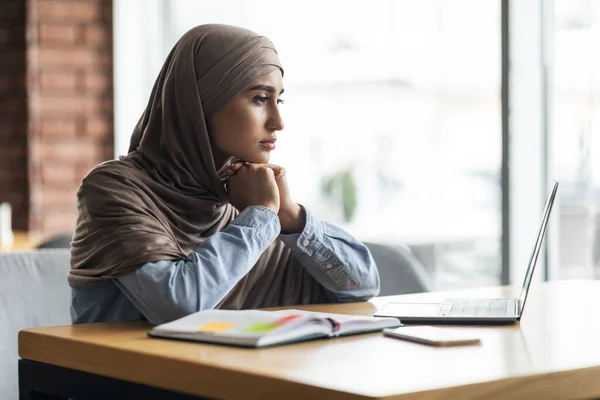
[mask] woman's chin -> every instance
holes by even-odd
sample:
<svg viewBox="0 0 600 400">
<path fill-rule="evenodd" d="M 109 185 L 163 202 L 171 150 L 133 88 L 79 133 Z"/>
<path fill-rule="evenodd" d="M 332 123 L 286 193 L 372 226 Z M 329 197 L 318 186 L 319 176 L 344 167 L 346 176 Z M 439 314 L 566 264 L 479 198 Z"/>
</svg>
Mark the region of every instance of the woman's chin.
<svg viewBox="0 0 600 400">
<path fill-rule="evenodd" d="M 270 160 L 270 152 L 260 152 L 262 153 L 249 155 L 248 159 L 244 160 L 253 163 L 268 163 Z"/>
</svg>

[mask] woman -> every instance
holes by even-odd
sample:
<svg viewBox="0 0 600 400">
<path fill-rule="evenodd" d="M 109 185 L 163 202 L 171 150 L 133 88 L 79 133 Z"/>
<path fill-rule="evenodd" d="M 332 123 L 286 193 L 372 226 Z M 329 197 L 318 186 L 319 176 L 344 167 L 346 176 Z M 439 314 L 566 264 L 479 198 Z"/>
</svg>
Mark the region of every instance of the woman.
<svg viewBox="0 0 600 400">
<path fill-rule="evenodd" d="M 365 246 L 340 229 L 316 219 L 311 212 L 291 200 L 283 168 L 267 163 L 276 145 L 276 134 L 284 128 L 278 107 L 281 100 L 283 71 L 274 48 L 269 40 L 245 29 L 223 25 L 202 25 L 187 32 L 172 49 L 153 88 L 149 102 L 133 133 L 128 155 L 99 165 L 85 177 L 78 192 L 78 221 L 72 245 L 69 283 L 73 289 L 71 313 L 74 323 L 142 319 L 159 324 L 205 309 L 219 308 L 238 309 L 299 304 L 365 300 L 379 292 L 379 276 L 371 255 Z"/>
</svg>

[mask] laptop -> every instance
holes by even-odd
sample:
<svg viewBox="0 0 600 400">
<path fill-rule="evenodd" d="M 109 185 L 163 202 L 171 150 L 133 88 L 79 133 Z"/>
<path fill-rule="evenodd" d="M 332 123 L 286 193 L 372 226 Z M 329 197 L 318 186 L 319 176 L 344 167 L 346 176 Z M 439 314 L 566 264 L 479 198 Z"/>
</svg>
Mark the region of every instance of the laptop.
<svg viewBox="0 0 600 400">
<path fill-rule="evenodd" d="M 519 298 L 470 299 L 446 299 L 441 302 L 389 302 L 373 315 L 377 317 L 397 317 L 404 323 L 452 323 L 456 324 L 475 323 L 489 324 L 494 323 L 513 323 L 520 320 L 524 309 L 527 296 L 538 257 L 546 231 L 547 225 L 558 187 L 558 182 L 555 182 L 546 204 L 541 224 L 529 262 L 521 293 Z"/>
</svg>

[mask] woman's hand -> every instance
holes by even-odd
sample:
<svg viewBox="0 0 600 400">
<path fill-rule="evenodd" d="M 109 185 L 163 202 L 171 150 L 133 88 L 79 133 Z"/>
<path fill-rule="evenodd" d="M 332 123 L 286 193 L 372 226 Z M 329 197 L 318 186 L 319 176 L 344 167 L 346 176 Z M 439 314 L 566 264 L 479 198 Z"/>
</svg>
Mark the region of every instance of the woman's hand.
<svg viewBox="0 0 600 400">
<path fill-rule="evenodd" d="M 291 199 L 289 188 L 287 181 L 286 172 L 283 167 L 273 164 L 254 164 L 246 162 L 243 166 L 265 167 L 270 169 L 273 171 L 278 190 L 280 203 L 278 215 L 283 233 L 299 233 L 304 229 L 306 216 L 301 207 Z M 241 171 L 240 168 L 236 168 L 233 172 L 229 173 L 230 176 L 234 176 Z"/>
<path fill-rule="evenodd" d="M 280 209 L 278 214 L 282 228 L 283 233 L 299 233 L 304 229 L 305 223 L 305 214 L 300 206 L 292 200 L 287 180 L 286 170 L 282 167 L 274 164 L 260 164 L 272 169 L 274 173 L 279 192 L 280 202 Z"/>
<path fill-rule="evenodd" d="M 218 174 L 222 182 L 227 182 L 229 178 L 235 174 L 243 165 L 244 167 L 244 162 L 240 161 L 237 161 L 226 167 L 226 169 L 222 172 L 218 172 Z"/>
<path fill-rule="evenodd" d="M 231 204 L 240 211 L 249 206 L 256 205 L 260 205 L 268 208 L 276 213 L 280 213 L 280 198 L 279 191 L 274 171 L 263 164 L 247 164 L 242 167 L 238 168 L 230 174 L 227 180 L 228 197 Z"/>
</svg>

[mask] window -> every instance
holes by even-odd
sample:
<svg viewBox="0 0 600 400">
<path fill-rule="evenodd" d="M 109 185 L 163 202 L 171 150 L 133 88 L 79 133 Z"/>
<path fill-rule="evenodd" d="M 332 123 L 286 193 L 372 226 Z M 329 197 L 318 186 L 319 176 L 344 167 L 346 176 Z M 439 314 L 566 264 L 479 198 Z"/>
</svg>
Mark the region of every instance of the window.
<svg viewBox="0 0 600 400">
<path fill-rule="evenodd" d="M 163 3 L 161 31 L 152 35 L 164 39 L 156 45 L 145 42 L 147 64 L 138 67 L 158 71 L 160 64 L 154 65 L 158 52 L 162 61 L 173 44 L 189 28 L 202 23 L 225 23 L 243 26 L 269 37 L 277 48 L 285 70 L 286 102 L 283 109 L 286 126 L 272 161 L 287 168 L 294 198 L 308 207 L 320 218 L 341 226 L 363 241 L 409 247 L 429 272 L 437 290 L 492 285 L 500 283 L 501 253 L 501 200 L 500 171 L 502 152 L 500 77 L 501 55 L 500 3 L 471 0 L 384 1 L 372 2 L 351 0 L 303 1 L 295 7 L 288 2 L 265 0 L 249 2 L 239 0 L 209 1 L 175 0 Z M 122 114 L 123 128 L 116 141 L 123 154 L 133 125 L 145 106 L 145 101 L 123 103 Z M 146 79 L 142 92 L 149 94 L 153 80 Z M 138 29 L 127 24 L 127 29 L 153 30 L 138 23 Z M 128 39 L 116 31 L 117 42 Z M 124 68 L 133 68 L 130 58 Z"/>
<path fill-rule="evenodd" d="M 600 55 L 598 51 L 600 44 L 600 2 L 587 0 L 554 0 L 553 53 L 553 72 L 551 82 L 551 91 L 553 98 L 551 105 L 550 120 L 553 137 L 553 154 L 555 175 L 562 181 L 560 199 L 560 261 L 559 278 L 579 278 L 600 277 Z"/>
</svg>

